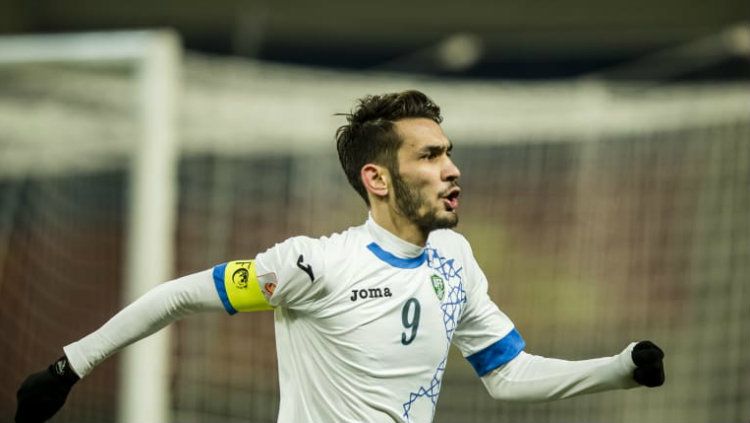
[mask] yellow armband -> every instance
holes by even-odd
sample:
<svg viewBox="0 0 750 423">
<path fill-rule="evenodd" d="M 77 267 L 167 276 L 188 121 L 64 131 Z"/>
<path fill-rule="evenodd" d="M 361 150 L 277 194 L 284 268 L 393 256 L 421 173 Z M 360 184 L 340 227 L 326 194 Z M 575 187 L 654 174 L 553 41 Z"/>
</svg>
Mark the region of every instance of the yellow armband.
<svg viewBox="0 0 750 423">
<path fill-rule="evenodd" d="M 251 260 L 244 261 L 233 261 L 215 266 L 213 270 L 214 283 L 223 304 L 229 314 L 234 314 L 239 311 L 243 312 L 252 311 L 270 310 L 274 308 L 269 303 L 270 298 L 274 291 L 277 284 L 275 274 L 271 273 L 257 277 L 255 263 Z"/>
</svg>

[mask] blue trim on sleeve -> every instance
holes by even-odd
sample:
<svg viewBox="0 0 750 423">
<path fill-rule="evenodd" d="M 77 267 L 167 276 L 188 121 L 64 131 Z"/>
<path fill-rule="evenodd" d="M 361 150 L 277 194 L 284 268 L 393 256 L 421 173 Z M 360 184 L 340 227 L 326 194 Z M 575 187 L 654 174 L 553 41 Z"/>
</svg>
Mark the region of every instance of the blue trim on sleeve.
<svg viewBox="0 0 750 423">
<path fill-rule="evenodd" d="M 411 269 L 419 267 L 425 262 L 427 257 L 426 250 L 422 252 L 419 256 L 412 258 L 400 258 L 383 249 L 377 243 L 373 242 L 366 246 L 373 254 L 381 260 L 395 267 L 407 269 Z"/>
<path fill-rule="evenodd" d="M 214 267 L 213 272 L 213 276 L 215 287 L 224 307 L 229 314 L 232 315 L 237 313 L 237 310 L 232 306 L 225 288 L 224 281 L 225 270 L 227 263 L 223 263 Z"/>
<path fill-rule="evenodd" d="M 517 356 L 525 347 L 525 342 L 518 331 L 514 328 L 503 338 L 478 352 L 466 357 L 480 377 L 507 363 Z"/>
</svg>

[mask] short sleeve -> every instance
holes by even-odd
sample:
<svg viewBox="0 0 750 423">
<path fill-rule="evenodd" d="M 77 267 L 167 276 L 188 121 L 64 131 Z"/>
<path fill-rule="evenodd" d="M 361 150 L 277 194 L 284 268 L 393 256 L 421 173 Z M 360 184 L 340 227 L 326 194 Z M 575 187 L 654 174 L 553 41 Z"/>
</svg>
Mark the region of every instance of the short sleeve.
<svg viewBox="0 0 750 423">
<path fill-rule="evenodd" d="M 323 294 L 323 282 L 325 271 L 325 244 L 323 240 L 300 236 L 291 238 L 270 248 L 264 252 L 257 255 L 255 260 L 256 270 L 259 277 L 265 276 L 276 281 L 276 285 L 269 299 L 270 305 L 274 307 L 303 308 L 308 306 Z"/>
<path fill-rule="evenodd" d="M 453 342 L 476 371 L 478 375 L 482 376 L 512 360 L 525 348 L 525 343 L 521 336 L 508 316 L 503 313 L 491 299 L 488 294 L 488 286 L 487 279 L 474 258 L 468 243 L 464 240 L 468 254 L 465 263 L 465 279 L 467 294 L 467 303 L 456 331 L 453 338 Z"/>
</svg>

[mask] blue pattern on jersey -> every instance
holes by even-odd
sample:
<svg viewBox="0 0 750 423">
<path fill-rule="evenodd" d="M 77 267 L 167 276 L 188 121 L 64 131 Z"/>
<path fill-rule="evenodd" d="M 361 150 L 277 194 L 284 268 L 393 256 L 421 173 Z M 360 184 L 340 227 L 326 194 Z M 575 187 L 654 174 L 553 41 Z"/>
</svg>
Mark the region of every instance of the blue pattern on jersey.
<svg viewBox="0 0 750 423">
<path fill-rule="evenodd" d="M 463 267 L 454 268 L 455 259 L 449 259 L 440 255 L 438 251 L 428 244 L 425 249 L 427 266 L 437 271 L 443 279 L 449 289 L 441 305 L 446 336 L 446 345 L 444 357 L 438 365 L 432 377 L 428 386 L 420 386 L 415 392 L 411 392 L 408 401 L 403 404 L 404 411 L 403 416 L 407 421 L 411 421 L 410 411 L 413 404 L 422 397 L 429 398 L 432 404 L 434 414 L 443 375 L 447 362 L 451 339 L 458 325 L 462 312 L 463 307 L 467 301 L 462 274 Z"/>
</svg>

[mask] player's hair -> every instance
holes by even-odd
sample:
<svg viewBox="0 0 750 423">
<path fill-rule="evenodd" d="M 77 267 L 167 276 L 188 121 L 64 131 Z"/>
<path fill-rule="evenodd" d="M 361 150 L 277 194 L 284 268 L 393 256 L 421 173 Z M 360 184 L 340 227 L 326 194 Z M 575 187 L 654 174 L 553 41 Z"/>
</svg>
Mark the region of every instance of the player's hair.
<svg viewBox="0 0 750 423">
<path fill-rule="evenodd" d="M 356 108 L 350 113 L 338 113 L 346 117 L 348 124 L 339 127 L 336 133 L 337 150 L 341 164 L 349 182 L 369 206 L 370 205 L 366 189 L 361 179 L 360 172 L 363 166 L 368 163 L 374 163 L 385 166 L 394 174 L 398 174 L 397 152 L 403 142 L 395 131 L 394 124 L 398 120 L 408 118 L 428 118 L 439 124 L 443 121 L 439 107 L 422 92 L 415 90 L 408 90 L 402 92 L 379 95 L 370 95 L 359 99 Z"/>
</svg>

